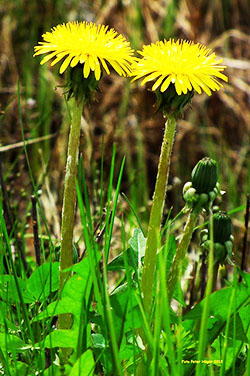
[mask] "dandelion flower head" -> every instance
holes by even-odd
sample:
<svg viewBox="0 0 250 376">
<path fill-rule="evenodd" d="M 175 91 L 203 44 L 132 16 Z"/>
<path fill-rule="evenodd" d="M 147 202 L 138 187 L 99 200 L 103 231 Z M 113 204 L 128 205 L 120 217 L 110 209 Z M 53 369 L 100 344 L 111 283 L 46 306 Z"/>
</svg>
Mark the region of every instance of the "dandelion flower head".
<svg viewBox="0 0 250 376">
<path fill-rule="evenodd" d="M 34 56 L 45 54 L 47 55 L 41 60 L 41 65 L 54 58 L 51 64 L 53 66 L 64 58 L 64 60 L 60 67 L 59 73 L 63 73 L 69 66 L 72 68 L 79 64 L 83 64 L 83 77 L 87 79 L 91 71 L 94 72 L 96 81 L 100 80 L 102 68 L 110 75 L 108 62 L 120 76 L 125 76 L 130 75 L 131 70 L 130 65 L 134 61 L 133 52 L 128 41 L 123 36 L 107 26 L 85 22 L 70 22 L 59 25 L 51 29 L 51 32 L 47 32 L 42 35 L 44 41 L 34 48 L 35 52 Z"/>
<path fill-rule="evenodd" d="M 146 82 L 155 81 L 152 87 L 153 92 L 159 88 L 161 92 L 165 92 L 168 88 L 170 84 L 173 84 L 178 95 L 185 94 L 189 91 L 196 90 L 200 95 L 203 89 L 206 94 L 210 96 L 212 91 L 217 91 L 223 86 L 218 79 L 228 81 L 227 77 L 221 73 L 227 66 L 221 65 L 222 59 L 216 61 L 216 55 L 204 46 L 198 43 L 182 40 L 165 40 L 148 45 L 144 45 L 142 51 L 137 52 L 143 57 L 133 64 L 133 70 L 132 75 L 135 76 L 133 80 L 144 78 L 140 85 L 144 85 Z"/>
</svg>

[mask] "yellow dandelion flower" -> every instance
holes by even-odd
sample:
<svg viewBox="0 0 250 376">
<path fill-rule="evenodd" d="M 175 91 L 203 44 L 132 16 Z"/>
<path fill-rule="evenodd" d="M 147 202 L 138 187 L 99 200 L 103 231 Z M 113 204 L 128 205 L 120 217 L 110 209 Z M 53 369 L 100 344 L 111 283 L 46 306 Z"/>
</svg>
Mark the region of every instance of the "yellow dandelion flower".
<svg viewBox="0 0 250 376">
<path fill-rule="evenodd" d="M 101 76 L 101 71 L 103 67 L 108 75 L 110 72 L 107 64 L 108 62 L 120 76 L 125 76 L 130 75 L 131 70 L 130 65 L 134 61 L 133 52 L 128 41 L 120 34 L 113 29 L 108 30 L 108 26 L 98 25 L 85 22 L 71 22 L 53 27 L 51 32 L 47 32 L 42 35 L 44 41 L 35 46 L 35 56 L 43 54 L 48 54 L 41 60 L 41 65 L 54 58 L 51 64 L 53 66 L 64 58 L 64 60 L 60 67 L 59 73 L 63 73 L 69 66 L 72 68 L 79 64 L 83 64 L 83 77 L 87 79 L 91 71 L 94 72 L 95 78 L 98 82 Z"/>
<path fill-rule="evenodd" d="M 221 65 L 222 59 L 216 61 L 216 55 L 204 46 L 198 43 L 182 40 L 164 40 L 144 46 L 142 51 L 138 51 L 142 58 L 138 59 L 137 63 L 133 64 L 133 72 L 134 80 L 144 77 L 141 86 L 150 81 L 155 81 L 152 87 L 153 92 L 160 87 L 160 92 L 165 92 L 168 88 L 170 84 L 173 84 L 178 95 L 185 94 L 189 91 L 196 90 L 200 95 L 203 89 L 206 94 L 210 96 L 212 91 L 217 91 L 223 86 L 218 79 L 228 81 L 227 77 L 221 73 L 227 66 Z"/>
</svg>

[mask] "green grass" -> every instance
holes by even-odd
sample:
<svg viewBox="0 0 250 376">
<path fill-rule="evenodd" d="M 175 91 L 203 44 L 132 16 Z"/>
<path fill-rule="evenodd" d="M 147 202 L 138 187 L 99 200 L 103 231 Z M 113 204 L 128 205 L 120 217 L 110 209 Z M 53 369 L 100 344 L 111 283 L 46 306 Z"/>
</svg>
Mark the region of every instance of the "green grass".
<svg viewBox="0 0 250 376">
<path fill-rule="evenodd" d="M 125 225 L 127 220 L 124 216 L 119 230 L 122 241 L 122 254 L 110 262 L 109 254 L 112 250 L 114 221 L 122 197 L 119 192 L 125 160 L 121 163 L 119 176 L 114 182 L 115 152 L 114 147 L 110 170 L 109 188 L 107 192 L 99 190 L 99 197 L 106 208 L 105 218 L 101 220 L 105 228 L 103 238 L 99 241 L 93 227 L 100 221 L 100 215 L 93 216 L 91 202 L 84 172 L 83 159 L 79 162 L 79 179 L 77 185 L 78 204 L 86 250 L 82 261 L 75 263 L 72 268 L 73 274 L 64 287 L 61 301 L 57 301 L 59 271 L 57 262 L 53 261 L 52 254 L 43 260 L 43 266 L 33 268 L 32 274 L 28 278 L 22 270 L 23 279 L 20 279 L 20 267 L 18 257 L 14 261 L 11 246 L 13 239 L 9 236 L 1 208 L 1 232 L 2 266 L 0 283 L 1 305 L 1 353 L 2 373 L 11 375 L 17 373 L 31 375 L 38 371 L 48 375 L 59 375 L 62 371 L 56 362 L 59 347 L 71 347 L 73 351 L 68 364 L 64 365 L 66 375 L 86 375 L 87 369 L 90 374 L 134 374 L 136 369 L 142 367 L 142 374 L 157 375 L 193 375 L 196 369 L 197 374 L 217 374 L 224 375 L 237 372 L 236 358 L 242 358 L 246 369 L 247 361 L 245 349 L 249 325 L 247 318 L 249 311 L 249 276 L 241 272 L 244 281 L 239 284 L 236 268 L 234 278 L 227 288 L 222 289 L 212 294 L 208 305 L 208 296 L 186 314 L 182 313 L 186 304 L 180 300 L 174 314 L 169 304 L 166 287 L 167 270 L 171 264 L 171 252 L 175 252 L 175 241 L 169 225 L 162 250 L 158 254 L 157 271 L 155 275 L 155 302 L 150 320 L 146 316 L 141 302 L 140 287 L 141 263 L 145 248 L 145 238 L 139 227 L 131 239 L 127 239 Z M 68 330 L 55 330 L 55 321 L 53 317 L 66 312 L 73 314 L 73 328 Z M 146 353 L 137 333 L 139 327 L 143 327 L 148 345 Z M 218 360 L 217 343 L 220 337 L 221 356 Z M 233 356 L 227 354 L 229 342 L 233 347 Z M 201 363 L 195 366 L 195 359 L 213 364 Z M 78 246 L 83 243 L 79 239 Z M 45 368 L 49 360 L 50 366 Z M 216 364 L 217 360 L 224 361 Z"/>
</svg>

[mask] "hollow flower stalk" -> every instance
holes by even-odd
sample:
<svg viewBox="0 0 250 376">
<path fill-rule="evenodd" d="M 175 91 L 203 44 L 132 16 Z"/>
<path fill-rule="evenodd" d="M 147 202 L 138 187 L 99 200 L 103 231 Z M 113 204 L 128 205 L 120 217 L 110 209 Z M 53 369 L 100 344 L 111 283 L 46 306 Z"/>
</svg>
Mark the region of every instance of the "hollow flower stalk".
<svg viewBox="0 0 250 376">
<path fill-rule="evenodd" d="M 110 75 L 110 67 L 114 69 L 120 76 L 124 76 L 130 75 L 131 69 L 131 63 L 134 61 L 133 52 L 128 41 L 114 30 L 107 26 L 84 22 L 69 22 L 67 23 L 53 27 L 50 32 L 43 34 L 43 41 L 36 46 L 34 56 L 45 55 L 41 61 L 41 64 L 51 61 L 51 66 L 61 62 L 59 73 L 68 72 L 67 87 L 68 97 L 72 97 L 71 102 L 72 119 L 71 124 L 68 146 L 64 191 L 62 215 L 61 240 L 60 271 L 60 281 L 59 296 L 61 293 L 65 282 L 69 275 L 69 272 L 62 272 L 72 266 L 72 249 L 74 221 L 76 194 L 75 183 L 78 159 L 81 117 L 83 105 L 89 103 L 104 71 Z M 60 315 L 58 327 L 61 329 L 68 329 L 71 325 L 71 315 Z"/>
<path fill-rule="evenodd" d="M 227 66 L 221 65 L 222 59 L 216 59 L 215 53 L 201 44 L 183 40 L 179 40 L 175 41 L 171 39 L 158 42 L 143 46 L 142 50 L 137 52 L 142 56 L 133 65 L 132 77 L 133 75 L 133 80 L 142 79 L 141 86 L 152 81 L 152 91 L 157 94 L 157 108 L 163 110 L 163 115 L 167 118 L 159 162 L 158 171 L 153 199 L 150 215 L 147 237 L 143 271 L 142 276 L 141 289 L 145 311 L 150 316 L 157 248 L 159 243 L 160 228 L 168 178 L 170 160 L 174 139 L 177 118 L 181 115 L 184 108 L 191 100 L 194 92 L 201 94 L 203 90 L 209 97 L 213 91 L 217 91 L 223 86 L 219 80 L 228 81 L 227 77 L 222 73 Z"/>
</svg>

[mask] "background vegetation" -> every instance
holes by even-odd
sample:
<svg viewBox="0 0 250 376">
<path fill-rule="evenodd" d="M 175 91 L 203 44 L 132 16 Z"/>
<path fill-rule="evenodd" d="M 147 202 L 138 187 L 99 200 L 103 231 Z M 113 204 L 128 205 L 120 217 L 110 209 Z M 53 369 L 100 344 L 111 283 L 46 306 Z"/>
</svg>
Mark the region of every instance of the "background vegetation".
<svg viewBox="0 0 250 376">
<path fill-rule="evenodd" d="M 147 44 L 163 38 L 183 38 L 202 43 L 213 49 L 228 67 L 226 71 L 229 81 L 223 89 L 209 97 L 204 94 L 194 96 L 191 109 L 185 111 L 184 118 L 178 121 L 176 140 L 174 146 L 168 190 L 164 215 L 173 218 L 183 208 L 182 185 L 189 180 L 192 167 L 205 155 L 217 160 L 219 167 L 219 180 L 225 193 L 221 209 L 228 211 L 236 211 L 232 216 L 235 241 L 234 251 L 236 265 L 241 264 L 245 230 L 245 204 L 250 185 L 250 150 L 249 146 L 250 122 L 249 97 L 250 71 L 249 2 L 245 0 L 204 1 L 200 0 L 139 0 L 77 1 L 44 0 L 40 1 L 12 0 L 7 2 L 2 0 L 0 4 L 1 34 L 0 67 L 0 155 L 2 196 L 6 195 L 10 210 L 6 223 L 10 239 L 15 238 L 17 246 L 10 248 L 15 256 L 16 247 L 23 250 L 30 274 L 35 268 L 36 259 L 33 238 L 33 221 L 31 197 L 34 193 L 31 174 L 39 191 L 41 205 L 45 218 L 39 212 L 38 224 L 43 257 L 48 257 L 48 236 L 45 230 L 46 225 L 55 246 L 59 242 L 64 172 L 68 134 L 69 118 L 62 87 L 63 78 L 47 64 L 40 66 L 39 60 L 32 57 L 34 48 L 43 33 L 59 23 L 76 20 L 84 20 L 107 24 L 126 36 L 136 50 Z M 116 183 L 124 154 L 126 161 L 120 190 L 128 197 L 141 222 L 142 229 L 146 232 L 151 198 L 153 192 L 164 123 L 161 114 L 153 114 L 154 94 L 145 88 L 112 74 L 102 79 L 95 103 L 89 108 L 85 108 L 82 124 L 81 150 L 93 221 L 97 231 L 101 230 L 101 216 L 104 203 L 100 204 L 101 191 L 105 197 L 108 188 L 113 145 L 116 144 L 116 162 L 114 166 L 114 182 Z M 134 214 L 124 195 L 119 195 L 118 203 L 112 238 L 110 255 L 111 259 L 124 249 L 124 242 L 130 238 L 138 225 Z M 82 255 L 86 249 L 81 237 L 82 225 L 78 211 L 75 232 L 79 239 L 76 245 L 77 255 Z M 110 290 L 114 287 L 121 274 L 110 274 Z M 26 143 L 30 167 L 29 171 L 23 147 L 22 129 Z M 181 229 L 184 219 L 180 218 L 174 225 L 174 230 Z M 17 272 L 20 277 L 23 272 L 21 267 L 16 264 Z M 228 266 L 224 273 L 232 273 L 232 267 Z M 124 231 L 126 240 L 121 237 L 121 226 Z M 198 250 L 195 241 L 192 248 Z M 19 96 L 17 87 L 19 81 Z"/>
</svg>

